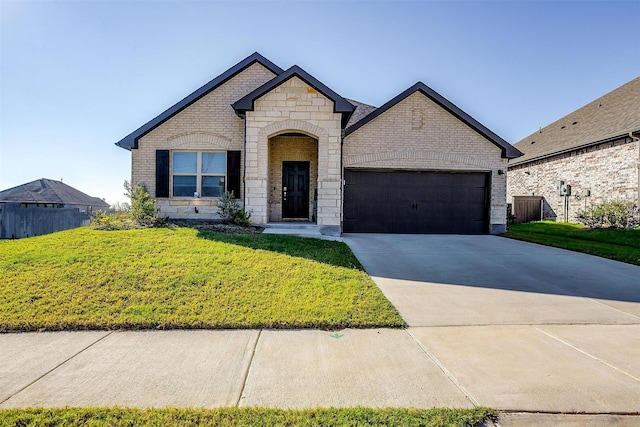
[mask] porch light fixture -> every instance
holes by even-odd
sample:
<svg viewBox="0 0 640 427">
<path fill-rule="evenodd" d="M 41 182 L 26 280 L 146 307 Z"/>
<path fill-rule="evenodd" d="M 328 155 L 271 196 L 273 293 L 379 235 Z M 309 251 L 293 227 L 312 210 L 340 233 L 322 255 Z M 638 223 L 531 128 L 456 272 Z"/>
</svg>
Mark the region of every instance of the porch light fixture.
<svg viewBox="0 0 640 427">
<path fill-rule="evenodd" d="M 505 174 L 504 170 L 501 170 L 501 169 L 497 171 L 498 175 L 503 175 Z"/>
</svg>

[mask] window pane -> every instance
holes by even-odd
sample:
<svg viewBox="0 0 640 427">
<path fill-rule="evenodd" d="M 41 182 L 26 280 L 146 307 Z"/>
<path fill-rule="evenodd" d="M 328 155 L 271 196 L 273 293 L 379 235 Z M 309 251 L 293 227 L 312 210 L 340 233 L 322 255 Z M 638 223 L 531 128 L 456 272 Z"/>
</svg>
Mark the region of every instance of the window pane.
<svg viewBox="0 0 640 427">
<path fill-rule="evenodd" d="M 203 197 L 219 197 L 224 191 L 224 177 L 216 176 L 203 176 L 201 188 Z"/>
<path fill-rule="evenodd" d="M 191 173 L 195 174 L 197 171 L 197 152 L 173 152 L 173 173 Z"/>
<path fill-rule="evenodd" d="M 222 152 L 202 152 L 202 174 L 226 174 L 226 153 Z"/>
<path fill-rule="evenodd" d="M 173 176 L 173 196 L 179 196 L 193 197 L 194 193 L 196 190 L 197 179 L 196 176 Z"/>
</svg>

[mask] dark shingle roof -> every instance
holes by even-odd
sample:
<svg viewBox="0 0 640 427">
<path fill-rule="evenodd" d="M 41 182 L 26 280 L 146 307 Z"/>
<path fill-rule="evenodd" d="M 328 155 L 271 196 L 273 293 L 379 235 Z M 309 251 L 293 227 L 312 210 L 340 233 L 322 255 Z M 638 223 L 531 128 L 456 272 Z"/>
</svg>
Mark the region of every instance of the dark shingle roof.
<svg viewBox="0 0 640 427">
<path fill-rule="evenodd" d="M 351 115 L 355 111 L 355 106 L 328 87 L 297 65 L 294 65 L 285 71 L 248 94 L 233 104 L 232 105 L 237 114 L 241 115 L 248 111 L 253 111 L 255 100 L 287 81 L 295 76 L 299 78 L 316 90 L 334 102 L 334 113 L 342 113 L 342 127 L 346 125 Z"/>
<path fill-rule="evenodd" d="M 350 118 L 347 124 L 347 128 L 353 125 L 374 111 L 377 107 L 370 105 L 357 101 L 351 99 L 345 98 L 349 102 L 355 106 L 356 106 L 356 109 Z"/>
<path fill-rule="evenodd" d="M 536 132 L 516 143 L 515 147 L 524 153 L 524 156 L 508 164 L 513 165 L 525 163 L 612 139 L 616 139 L 631 132 L 640 132 L 640 76 Z"/>
<path fill-rule="evenodd" d="M 344 133 L 347 135 L 357 130 L 416 92 L 422 93 L 441 107 L 473 129 L 502 150 L 502 157 L 510 159 L 517 157 L 523 154 L 510 144 L 477 121 L 451 102 L 429 87 L 421 82 L 417 83 L 392 99 L 380 107 L 372 111 L 366 116 L 347 128 Z"/>
<path fill-rule="evenodd" d="M 43 178 L 11 188 L 0 192 L 0 202 L 40 203 L 70 204 L 77 205 L 84 205 L 101 206 L 105 208 L 109 208 L 109 204 L 98 198 L 90 196 L 60 181 Z"/>
<path fill-rule="evenodd" d="M 276 75 L 281 74 L 283 70 L 261 55 L 256 52 L 243 60 L 192 93 L 135 131 L 116 143 L 117 146 L 130 150 L 138 148 L 138 140 L 143 136 L 170 118 L 212 91 L 236 75 L 255 63 L 259 63 Z"/>
</svg>

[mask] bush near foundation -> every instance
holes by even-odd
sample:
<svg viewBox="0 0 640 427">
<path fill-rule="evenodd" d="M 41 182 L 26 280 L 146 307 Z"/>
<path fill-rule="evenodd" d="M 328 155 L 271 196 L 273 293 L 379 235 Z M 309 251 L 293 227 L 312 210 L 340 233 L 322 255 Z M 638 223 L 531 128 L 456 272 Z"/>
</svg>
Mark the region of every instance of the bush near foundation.
<svg viewBox="0 0 640 427">
<path fill-rule="evenodd" d="M 125 180 L 124 182 L 125 194 L 131 201 L 126 210 L 116 210 L 116 212 L 110 213 L 99 212 L 92 222 L 92 228 L 103 230 L 118 230 L 138 228 L 156 227 L 166 225 L 168 219 L 159 217 L 159 210 L 156 200 L 152 198 L 144 186 L 136 183 L 132 184 Z"/>
<path fill-rule="evenodd" d="M 618 228 L 623 229 L 628 228 L 632 228 L 640 224 L 640 220 L 638 206 L 631 201 L 617 200 L 613 200 L 593 205 L 579 213 L 577 218 L 579 222 L 590 228 Z"/>
<path fill-rule="evenodd" d="M 218 208 L 218 213 L 225 223 L 236 225 L 243 227 L 249 227 L 251 224 L 250 217 L 251 219 L 251 212 L 248 212 L 241 208 L 237 199 L 235 199 L 232 192 L 225 192 L 219 197 Z"/>
</svg>

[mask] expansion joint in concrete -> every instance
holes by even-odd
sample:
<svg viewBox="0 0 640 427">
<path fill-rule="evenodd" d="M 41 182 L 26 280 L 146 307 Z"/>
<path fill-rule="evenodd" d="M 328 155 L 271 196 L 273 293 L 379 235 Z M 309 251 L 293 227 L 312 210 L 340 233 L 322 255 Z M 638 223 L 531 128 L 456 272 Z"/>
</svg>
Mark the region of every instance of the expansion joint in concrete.
<svg viewBox="0 0 640 427">
<path fill-rule="evenodd" d="M 244 394 L 245 389 L 249 375 L 250 370 L 253 363 L 253 361 L 256 351 L 257 346 L 261 336 L 262 330 L 260 329 L 250 351 L 251 354 L 245 368 L 242 380 L 242 386 L 240 392 L 234 406 L 240 406 L 240 403 Z"/>
<path fill-rule="evenodd" d="M 51 369 L 41 375 L 26 385 L 13 393 L 4 399 L 0 401 L 0 405 L 1 405 L 23 391 L 36 383 L 40 380 L 68 362 L 95 345 L 100 342 L 113 333 L 113 331 L 111 331 L 106 334 L 88 345 L 72 355 L 55 366 Z"/>
<path fill-rule="evenodd" d="M 480 406 L 480 404 L 476 398 L 463 386 L 443 364 L 439 361 L 437 357 L 426 348 L 421 342 L 409 329 L 405 329 L 409 335 L 418 345 L 422 350 L 438 367 L 447 377 L 471 402 L 475 406 Z"/>
<path fill-rule="evenodd" d="M 634 318 L 640 321 L 640 317 L 632 314 L 631 313 L 620 310 L 607 304 L 605 304 L 595 299 L 589 298 L 584 298 L 590 301 L 601 305 L 623 314 Z"/>
<path fill-rule="evenodd" d="M 640 378 L 637 377 L 611 364 L 606 361 L 591 354 L 577 347 L 558 337 L 535 326 L 531 326 L 536 330 L 561 343 L 589 357 L 597 361 L 606 366 L 631 378 L 640 383 Z"/>
</svg>

